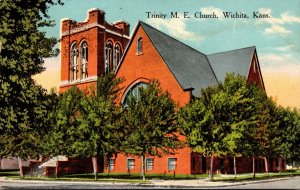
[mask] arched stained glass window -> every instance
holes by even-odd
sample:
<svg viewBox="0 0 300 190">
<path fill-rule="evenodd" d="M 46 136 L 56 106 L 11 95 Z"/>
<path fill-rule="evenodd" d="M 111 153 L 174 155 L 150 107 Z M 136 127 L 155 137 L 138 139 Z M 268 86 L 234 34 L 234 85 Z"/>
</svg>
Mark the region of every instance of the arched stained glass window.
<svg viewBox="0 0 300 190">
<path fill-rule="evenodd" d="M 121 57 L 122 53 L 122 52 L 121 48 L 119 44 L 116 44 L 114 48 L 114 62 L 113 69 L 114 71 L 117 67 Z"/>
<path fill-rule="evenodd" d="M 122 104 L 124 108 L 125 107 L 126 107 L 128 103 L 130 97 L 133 96 L 137 99 L 135 100 L 139 100 L 140 98 L 140 92 L 141 88 L 146 88 L 148 85 L 147 84 L 143 82 L 140 82 L 136 84 L 130 88 L 126 94 Z"/>
<path fill-rule="evenodd" d="M 111 71 L 113 67 L 113 46 L 112 42 L 108 41 L 106 44 L 105 51 L 105 73 L 107 73 L 111 72 Z"/>
<path fill-rule="evenodd" d="M 86 41 L 82 42 L 80 51 L 81 55 L 81 73 L 80 71 L 81 75 L 81 79 L 84 79 L 88 77 L 88 46 L 86 42 L 84 42 Z"/>
<path fill-rule="evenodd" d="M 78 55 L 79 57 L 78 47 L 76 43 L 74 43 L 71 47 L 71 54 L 70 71 L 70 81 L 74 81 L 78 79 L 78 73 L 79 71 L 78 66 L 79 68 L 78 61 Z"/>
</svg>

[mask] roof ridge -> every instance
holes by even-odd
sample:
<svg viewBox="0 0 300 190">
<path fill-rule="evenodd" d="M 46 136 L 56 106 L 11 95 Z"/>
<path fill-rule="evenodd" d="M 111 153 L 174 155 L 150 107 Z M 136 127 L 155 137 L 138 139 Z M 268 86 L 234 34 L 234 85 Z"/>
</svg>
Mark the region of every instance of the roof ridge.
<svg viewBox="0 0 300 190">
<path fill-rule="evenodd" d="M 163 34 L 167 36 L 175 41 L 180 43 L 193 50 L 194 51 L 196 51 L 206 56 L 207 55 L 202 52 L 184 43 L 180 41 L 174 37 L 168 34 L 165 34 L 167 33 L 161 31 L 156 28 L 155 28 L 152 26 L 140 20 L 139 21 L 140 24 L 144 24 L 149 27 L 157 31 L 158 32 Z"/>
<path fill-rule="evenodd" d="M 253 48 L 256 49 L 256 46 L 251 46 L 247 47 L 235 49 L 230 50 L 226 51 L 218 52 L 210 54 L 207 54 L 207 56 L 209 56 L 223 53 L 227 53 L 240 50 Z"/>
</svg>

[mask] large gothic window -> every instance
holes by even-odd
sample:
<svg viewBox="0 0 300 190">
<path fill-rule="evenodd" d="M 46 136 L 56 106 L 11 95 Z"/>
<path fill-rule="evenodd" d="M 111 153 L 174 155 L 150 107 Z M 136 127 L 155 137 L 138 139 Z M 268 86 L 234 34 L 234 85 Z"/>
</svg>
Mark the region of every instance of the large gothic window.
<svg viewBox="0 0 300 190">
<path fill-rule="evenodd" d="M 112 71 L 113 65 L 113 46 L 112 42 L 108 41 L 106 44 L 105 51 L 105 73 L 108 73 Z"/>
<path fill-rule="evenodd" d="M 74 43 L 71 47 L 71 54 L 70 71 L 70 81 L 74 81 L 78 79 L 78 72 L 79 74 L 78 67 L 78 55 L 79 57 L 78 47 L 76 43 Z"/>
<path fill-rule="evenodd" d="M 126 107 L 128 103 L 129 99 L 129 98 L 133 96 L 136 100 L 140 100 L 140 92 L 142 88 L 146 88 L 148 86 L 147 84 L 143 82 L 140 82 L 136 84 L 130 88 L 126 94 L 122 104 L 124 108 L 125 107 Z"/>
<path fill-rule="evenodd" d="M 88 77 L 88 46 L 86 42 L 84 42 L 86 41 L 82 42 L 80 50 L 81 57 L 80 61 L 81 59 L 81 65 L 80 69 L 81 79 L 84 79 Z"/>
</svg>

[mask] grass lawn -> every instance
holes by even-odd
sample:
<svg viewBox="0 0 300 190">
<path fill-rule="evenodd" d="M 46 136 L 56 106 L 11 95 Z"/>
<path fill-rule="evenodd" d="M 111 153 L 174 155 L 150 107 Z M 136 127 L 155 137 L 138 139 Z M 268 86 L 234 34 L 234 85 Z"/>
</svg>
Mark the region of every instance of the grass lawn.
<svg viewBox="0 0 300 190">
<path fill-rule="evenodd" d="M 109 182 L 115 182 L 138 183 L 150 183 L 147 180 L 151 180 L 155 179 L 160 180 L 178 180 L 201 179 L 208 179 L 208 174 L 194 175 L 180 175 L 178 174 L 174 176 L 173 174 L 146 174 L 146 180 L 147 181 L 143 181 L 141 175 L 139 174 L 117 173 L 99 173 L 97 181 L 102 182 L 104 181 Z M 22 180 L 44 180 L 49 181 L 53 180 L 60 181 L 95 181 L 93 173 L 86 173 L 84 174 L 77 174 L 67 175 L 61 176 L 57 178 L 51 177 L 35 177 L 25 176 Z M 234 182 L 235 181 L 246 181 L 253 180 L 252 173 L 247 173 L 243 174 L 238 174 L 236 179 L 233 174 L 223 175 L 214 175 L 214 181 Z M 269 179 L 274 178 L 294 176 L 300 176 L 300 170 L 291 170 L 280 173 L 269 173 L 269 176 L 265 173 L 256 173 L 256 180 Z M 0 171 L 0 177 L 6 177 L 9 179 L 21 179 L 18 171 Z"/>
<path fill-rule="evenodd" d="M 253 178 L 253 174 L 251 173 L 238 174 L 236 178 L 235 177 L 235 176 L 231 174 L 227 175 L 217 175 L 214 177 L 214 181 L 244 181 L 255 180 L 259 180 L 268 179 L 285 177 L 300 176 L 300 170 L 287 170 L 287 171 L 279 173 L 269 173 L 269 175 L 265 173 L 256 173 L 255 178 L 254 180 Z"/>
</svg>

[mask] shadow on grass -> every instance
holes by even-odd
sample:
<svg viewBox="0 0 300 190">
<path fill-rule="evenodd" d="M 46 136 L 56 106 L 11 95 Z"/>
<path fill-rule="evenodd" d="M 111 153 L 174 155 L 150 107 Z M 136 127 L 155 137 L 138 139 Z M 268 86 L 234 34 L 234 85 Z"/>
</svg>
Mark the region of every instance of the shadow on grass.
<svg viewBox="0 0 300 190">
<path fill-rule="evenodd" d="M 6 176 L 5 177 L 19 176 L 19 171 L 17 170 L 0 170 L 0 177 Z"/>
<path fill-rule="evenodd" d="M 146 179 L 148 180 L 152 179 L 163 180 L 184 180 L 182 179 L 189 180 L 203 178 L 207 178 L 208 176 L 207 174 L 195 175 L 173 174 L 146 174 Z M 126 173 L 109 173 L 111 174 L 103 173 L 98 173 L 98 178 L 101 179 L 133 179 L 138 180 L 142 179 L 142 178 L 141 174 L 136 173 L 132 174 Z M 94 179 L 94 174 L 90 173 L 85 173 L 87 174 L 76 174 L 59 176 L 62 178 L 79 178 Z"/>
</svg>

